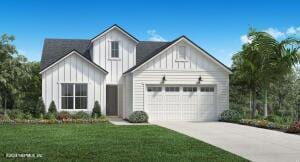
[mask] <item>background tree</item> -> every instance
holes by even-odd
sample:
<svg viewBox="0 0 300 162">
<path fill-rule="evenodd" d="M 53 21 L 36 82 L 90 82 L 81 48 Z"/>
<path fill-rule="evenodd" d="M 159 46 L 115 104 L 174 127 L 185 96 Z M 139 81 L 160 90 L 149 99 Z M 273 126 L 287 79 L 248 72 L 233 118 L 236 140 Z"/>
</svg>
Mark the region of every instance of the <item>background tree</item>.
<svg viewBox="0 0 300 162">
<path fill-rule="evenodd" d="M 300 58 L 299 53 L 299 40 L 292 38 L 288 38 L 281 41 L 278 41 L 269 34 L 265 32 L 258 32 L 253 29 L 250 29 L 248 34 L 249 42 L 243 45 L 242 49 L 243 50 L 233 56 L 233 63 L 232 68 L 233 70 L 233 74 L 231 78 L 231 85 L 235 85 L 235 87 L 230 86 L 234 90 L 236 90 L 238 85 L 245 88 L 245 90 L 249 90 L 250 103 L 251 111 L 251 116 L 255 117 L 257 105 L 256 103 L 256 99 L 258 96 L 264 98 L 264 116 L 266 117 L 268 114 L 268 91 L 273 83 L 274 84 L 288 75 L 292 73 L 295 67 L 299 62 Z"/>
<path fill-rule="evenodd" d="M 21 109 L 25 112 L 32 113 L 37 101 L 39 96 L 41 96 L 41 78 L 39 72 L 39 62 L 28 62 L 25 56 L 19 55 L 15 47 L 12 43 L 15 37 L 4 34 L 0 39 L 0 72 L 1 70 L 0 77 L 0 107 L 12 109 Z"/>
<path fill-rule="evenodd" d="M 13 57 L 16 53 L 17 52 L 15 46 L 10 43 L 15 39 L 13 36 L 9 36 L 5 34 L 1 36 L 0 43 L 0 72 L 1 70 L 0 79 L 0 91 L 2 104 L 5 109 L 7 108 L 8 101 L 11 96 L 12 93 L 16 91 L 10 81 L 12 80 L 12 78 L 10 74 L 10 72 L 6 65 L 10 65 L 10 63 Z"/>
</svg>

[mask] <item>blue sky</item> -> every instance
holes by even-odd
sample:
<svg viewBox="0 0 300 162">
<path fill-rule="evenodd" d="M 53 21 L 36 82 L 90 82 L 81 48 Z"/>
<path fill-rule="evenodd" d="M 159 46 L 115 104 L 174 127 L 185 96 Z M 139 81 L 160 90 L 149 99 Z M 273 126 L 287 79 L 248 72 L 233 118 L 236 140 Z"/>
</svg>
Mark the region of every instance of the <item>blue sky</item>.
<svg viewBox="0 0 300 162">
<path fill-rule="evenodd" d="M 247 1 L 224 1 L 218 0 L 196 1 L 183 0 L 179 1 L 173 0 L 131 0 L 96 1 L 56 0 L 16 0 L 4 1 L 0 2 L 1 10 L 0 35 L 5 33 L 15 35 L 16 39 L 15 44 L 20 53 L 25 55 L 29 60 L 34 61 L 40 60 L 44 38 L 71 38 L 90 39 L 105 29 L 113 24 L 118 24 L 140 40 L 165 40 L 170 41 L 182 35 L 186 35 L 192 40 L 227 65 L 231 66 L 231 58 L 232 54 L 240 50 L 242 41 L 247 41 L 244 36 L 247 32 L 248 28 L 252 26 L 260 30 L 268 31 L 278 39 L 282 39 L 290 35 L 300 36 L 300 13 L 299 11 L 300 1 L 291 1 L 287 0 L 283 1 L 270 0 L 262 1 L 257 0 Z"/>
</svg>

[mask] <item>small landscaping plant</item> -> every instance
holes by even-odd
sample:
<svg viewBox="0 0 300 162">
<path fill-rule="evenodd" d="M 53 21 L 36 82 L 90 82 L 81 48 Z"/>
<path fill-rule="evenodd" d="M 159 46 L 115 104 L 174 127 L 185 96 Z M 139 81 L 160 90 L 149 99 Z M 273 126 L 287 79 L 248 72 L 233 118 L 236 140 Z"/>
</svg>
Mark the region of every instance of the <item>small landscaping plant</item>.
<svg viewBox="0 0 300 162">
<path fill-rule="evenodd" d="M 57 113 L 57 109 L 54 101 L 53 100 L 50 104 L 48 111 L 51 113 Z"/>
<path fill-rule="evenodd" d="M 64 111 L 62 111 L 58 113 L 56 118 L 59 120 L 72 119 L 72 115 L 68 112 Z"/>
<path fill-rule="evenodd" d="M 10 120 L 9 116 L 6 114 L 0 114 L 0 120 Z"/>
<path fill-rule="evenodd" d="M 129 119 L 128 117 L 129 122 L 134 123 L 144 123 L 148 122 L 148 116 L 146 112 L 142 111 L 134 111 L 129 117 Z"/>
<path fill-rule="evenodd" d="M 297 121 L 292 124 L 290 126 L 287 131 L 287 133 L 300 133 L 300 121 Z"/>
<path fill-rule="evenodd" d="M 33 119 L 32 118 L 32 115 L 29 113 L 25 113 L 27 114 L 24 114 L 23 118 L 29 120 Z"/>
<path fill-rule="evenodd" d="M 101 116 L 101 107 L 98 101 L 95 101 L 94 106 L 92 112 L 92 117 L 96 118 Z"/>
<path fill-rule="evenodd" d="M 43 115 L 44 119 L 51 120 L 55 120 L 56 118 L 56 114 L 48 112 L 48 114 L 47 112 L 44 116 Z"/>
<path fill-rule="evenodd" d="M 263 128 L 270 129 L 285 129 L 287 128 L 283 125 L 278 124 L 267 120 L 259 119 L 241 119 L 239 123 L 242 124 L 252 126 Z"/>
<path fill-rule="evenodd" d="M 90 117 L 91 116 L 87 113 L 83 111 L 80 111 L 75 114 L 73 116 L 74 119 L 89 119 Z"/>
<path fill-rule="evenodd" d="M 32 117 L 38 118 L 42 115 L 40 114 L 44 115 L 45 113 L 45 105 L 43 101 L 42 97 L 39 97 L 37 104 L 34 110 L 33 111 L 32 115 L 34 116 Z"/>
<path fill-rule="evenodd" d="M 9 111 L 7 111 L 7 113 L 9 117 L 9 118 L 13 120 L 14 119 L 23 119 L 24 118 L 24 114 L 21 110 L 17 109 L 13 109 Z"/>
<path fill-rule="evenodd" d="M 222 112 L 220 118 L 221 121 L 230 122 L 240 122 L 238 121 L 242 118 L 241 117 L 240 113 L 234 110 L 226 110 Z"/>
</svg>

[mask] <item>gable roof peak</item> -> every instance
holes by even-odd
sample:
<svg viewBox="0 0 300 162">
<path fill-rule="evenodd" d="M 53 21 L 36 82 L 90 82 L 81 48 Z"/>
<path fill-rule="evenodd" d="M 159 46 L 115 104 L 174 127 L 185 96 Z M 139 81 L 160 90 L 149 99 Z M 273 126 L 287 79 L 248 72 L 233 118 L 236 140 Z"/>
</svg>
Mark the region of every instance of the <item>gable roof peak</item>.
<svg viewBox="0 0 300 162">
<path fill-rule="evenodd" d="M 95 37 L 91 39 L 91 42 L 95 41 L 97 39 L 108 32 L 115 28 L 119 29 L 119 30 L 130 38 L 137 43 L 139 42 L 139 40 L 129 33 L 124 29 L 118 25 L 117 24 L 113 24 L 113 25 L 109 27 L 99 34 L 95 36 Z"/>
<path fill-rule="evenodd" d="M 201 51 L 211 59 L 225 69 L 227 72 L 232 73 L 231 69 L 224 64 L 209 53 L 195 43 L 187 37 L 184 35 L 183 35 L 179 37 L 170 42 L 166 42 L 166 44 L 157 49 L 151 53 L 146 57 L 145 57 L 134 66 L 123 73 L 124 74 L 131 72 L 133 72 L 138 68 L 153 58 L 160 53 L 176 43 L 177 42 L 183 38 L 192 45 Z"/>
</svg>

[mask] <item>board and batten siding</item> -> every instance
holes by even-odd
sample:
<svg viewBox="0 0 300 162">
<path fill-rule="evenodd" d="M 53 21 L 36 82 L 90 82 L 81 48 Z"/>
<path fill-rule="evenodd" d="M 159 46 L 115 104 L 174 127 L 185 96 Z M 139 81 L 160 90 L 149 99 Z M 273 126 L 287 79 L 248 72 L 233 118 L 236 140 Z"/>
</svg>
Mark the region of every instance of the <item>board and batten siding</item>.
<svg viewBox="0 0 300 162">
<path fill-rule="evenodd" d="M 195 48 L 184 41 L 181 41 L 174 45 L 170 48 L 159 55 L 155 57 L 150 61 L 145 64 L 134 72 L 133 73 L 133 78 L 132 82 L 133 86 L 133 111 L 139 111 L 145 109 L 145 100 L 146 86 L 153 84 L 162 84 L 162 77 L 164 76 L 167 78 L 163 85 L 195 85 L 199 86 L 204 85 L 212 85 L 216 87 L 216 100 L 217 116 L 225 110 L 229 108 L 229 73 L 206 56 Z M 186 50 L 186 60 L 178 60 L 178 46 L 184 46 Z M 203 81 L 201 81 L 199 85 L 198 79 L 201 75 Z"/>
<path fill-rule="evenodd" d="M 48 69 L 42 73 L 42 95 L 47 111 L 52 100 L 54 101 L 58 110 L 58 111 L 62 111 L 61 106 L 61 83 L 87 83 L 88 87 L 87 92 L 88 90 L 88 109 L 83 111 L 87 111 L 91 112 L 93 108 L 95 101 L 99 101 L 102 109 L 102 113 L 105 114 L 105 102 L 106 104 L 105 96 L 106 92 L 105 83 L 105 74 L 93 65 L 88 62 L 76 54 L 72 54 L 61 60 Z"/>
<path fill-rule="evenodd" d="M 133 111 L 132 107 L 133 103 L 132 96 L 133 98 L 133 93 L 132 93 L 133 88 L 132 79 L 132 74 L 125 74 L 127 75 L 123 75 L 122 80 L 123 89 L 122 96 L 122 112 L 119 112 L 119 116 L 123 117 L 124 118 L 128 118 L 128 117 Z"/>
<path fill-rule="evenodd" d="M 93 61 L 97 64 L 102 67 L 107 71 L 108 71 L 106 82 L 108 84 L 119 84 L 123 73 L 136 64 L 136 45 L 137 43 L 132 40 L 126 35 L 117 29 L 113 29 L 97 39 L 93 42 Z M 118 41 L 119 43 L 119 58 L 111 58 L 111 41 Z"/>
</svg>

